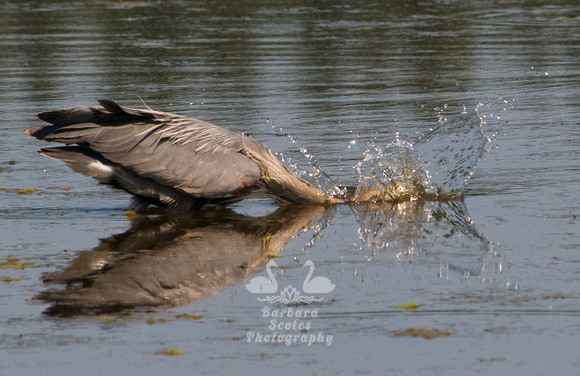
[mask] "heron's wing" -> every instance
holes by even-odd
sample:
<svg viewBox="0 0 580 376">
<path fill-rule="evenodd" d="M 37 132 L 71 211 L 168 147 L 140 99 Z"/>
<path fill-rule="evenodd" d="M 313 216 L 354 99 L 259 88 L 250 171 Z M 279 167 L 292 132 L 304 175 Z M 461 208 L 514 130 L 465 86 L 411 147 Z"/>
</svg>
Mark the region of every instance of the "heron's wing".
<svg viewBox="0 0 580 376">
<path fill-rule="evenodd" d="M 240 195 L 258 184 L 261 175 L 259 167 L 242 153 L 246 147 L 266 148 L 255 140 L 202 121 L 172 114 L 148 110 L 138 110 L 122 107 L 110 101 L 99 101 L 103 107 L 83 107 L 40 114 L 40 118 L 54 125 L 40 128 L 29 128 L 26 132 L 40 139 L 68 144 L 78 144 L 89 149 L 107 159 L 123 166 L 144 177 L 150 178 L 161 184 L 176 188 L 196 197 L 227 197 Z"/>
<path fill-rule="evenodd" d="M 132 123 L 117 127 L 101 127 L 88 142 L 91 149 L 107 159 L 131 169 L 139 175 L 152 179 L 162 184 L 179 189 L 195 197 L 226 197 L 241 194 L 245 190 L 258 184 L 260 177 L 260 168 L 243 154 L 244 142 L 243 136 L 209 124 L 182 117 L 175 117 L 151 123 Z"/>
</svg>

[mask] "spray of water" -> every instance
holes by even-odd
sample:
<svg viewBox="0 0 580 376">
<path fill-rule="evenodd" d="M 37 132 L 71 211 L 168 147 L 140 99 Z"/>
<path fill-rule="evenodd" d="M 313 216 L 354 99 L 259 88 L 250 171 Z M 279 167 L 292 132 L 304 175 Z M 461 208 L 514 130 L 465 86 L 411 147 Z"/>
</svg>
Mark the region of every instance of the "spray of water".
<svg viewBox="0 0 580 376">
<path fill-rule="evenodd" d="M 357 170 L 359 174 L 359 183 L 352 201 L 404 201 L 445 199 L 459 196 L 463 194 L 468 180 L 484 152 L 488 139 L 481 130 L 481 120 L 476 111 L 464 111 L 463 113 L 441 120 L 435 128 L 420 136 L 414 142 L 397 141 L 384 147 L 371 144 L 362 161 L 357 164 Z"/>
<path fill-rule="evenodd" d="M 499 113 L 512 107 L 512 100 L 500 98 L 501 103 L 479 104 L 475 110 L 464 110 L 459 114 L 444 118 L 443 110 L 439 110 L 439 121 L 436 127 L 418 137 L 412 142 L 402 141 L 397 137 L 396 141 L 386 146 L 377 145 L 374 141 L 369 141 L 363 159 L 358 162 L 355 167 L 358 173 L 358 184 L 352 197 L 347 197 L 347 189 L 338 187 L 327 174 L 323 172 L 319 165 L 306 148 L 300 146 L 300 151 L 314 170 L 309 172 L 299 168 L 296 163 L 280 154 L 281 159 L 289 165 L 297 175 L 311 183 L 329 196 L 345 198 L 352 202 L 365 202 L 433 200 L 447 199 L 462 196 L 465 190 L 467 183 L 480 159 L 488 149 L 490 141 L 496 136 L 497 130 L 491 129 L 491 136 L 484 135 L 482 128 L 490 119 L 499 122 Z M 294 137 L 288 136 L 293 143 L 298 143 Z"/>
<path fill-rule="evenodd" d="M 305 159 L 308 166 L 310 166 L 310 171 L 300 167 L 302 165 L 295 161 L 293 157 L 280 152 L 275 153 L 278 158 L 297 176 L 308 182 L 325 194 L 328 197 L 344 197 L 346 193 L 346 188 L 342 188 L 337 185 L 328 174 L 323 171 L 318 162 L 310 152 L 303 146 L 299 144 L 297 138 L 287 133 L 283 134 L 294 144 L 298 146 L 299 152 L 297 155 Z M 281 127 L 278 131 L 282 131 Z"/>
<path fill-rule="evenodd" d="M 431 178 L 423 163 L 413 149 L 413 144 L 398 140 L 384 148 L 369 141 L 369 147 L 365 153 L 364 157 L 356 166 L 359 176 L 358 186 L 352 200 L 357 202 L 364 201 L 411 201 L 419 199 L 433 193 L 432 188 Z"/>
</svg>

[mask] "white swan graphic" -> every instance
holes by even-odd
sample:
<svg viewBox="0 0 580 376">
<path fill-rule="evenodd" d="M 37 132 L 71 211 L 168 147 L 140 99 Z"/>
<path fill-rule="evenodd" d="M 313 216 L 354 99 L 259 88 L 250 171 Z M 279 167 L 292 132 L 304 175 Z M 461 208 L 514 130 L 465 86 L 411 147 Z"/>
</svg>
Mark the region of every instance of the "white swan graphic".
<svg viewBox="0 0 580 376">
<path fill-rule="evenodd" d="M 255 293 L 276 293 L 278 289 L 278 284 L 271 270 L 271 267 L 277 267 L 277 264 L 271 259 L 266 266 L 266 268 L 269 278 L 258 276 L 260 277 L 255 277 L 250 280 L 250 283 L 246 284 L 245 286 L 250 292 Z"/>
<path fill-rule="evenodd" d="M 307 260 L 303 267 L 309 266 L 310 269 L 306 278 L 303 284 L 303 291 L 306 293 L 328 293 L 332 291 L 335 287 L 328 278 L 324 277 L 316 277 L 310 280 L 314 271 L 314 264 L 311 260 Z"/>
</svg>

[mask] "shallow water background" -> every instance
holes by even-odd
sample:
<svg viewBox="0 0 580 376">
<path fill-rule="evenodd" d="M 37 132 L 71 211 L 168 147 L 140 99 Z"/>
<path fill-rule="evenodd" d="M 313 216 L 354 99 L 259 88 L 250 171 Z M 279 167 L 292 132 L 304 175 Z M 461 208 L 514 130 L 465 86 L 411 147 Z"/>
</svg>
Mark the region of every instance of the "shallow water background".
<svg viewBox="0 0 580 376">
<path fill-rule="evenodd" d="M 580 166 L 580 6 L 577 1 L 457 1 L 351 2 L 336 1 L 228 2 L 5 1 L 0 3 L 0 346 L 0 375 L 58 374 L 272 374 L 487 374 L 536 375 L 573 373 L 579 368 L 580 304 L 580 244 L 578 233 Z M 102 97 L 140 108 L 141 99 L 151 108 L 193 116 L 254 137 L 305 169 L 309 165 L 298 148 L 304 147 L 339 186 L 357 185 L 356 163 L 361 160 L 369 140 L 384 146 L 400 137 L 411 139 L 435 126 L 439 118 L 477 107 L 485 122 L 483 130 L 493 140 L 468 185 L 464 202 L 409 203 L 393 208 L 335 206 L 281 249 L 275 272 L 281 286 L 300 286 L 306 273 L 305 260 L 314 261 L 315 275 L 329 278 L 337 287 L 315 306 L 321 315 L 311 320 L 311 333 L 333 334 L 332 344 L 247 343 L 248 332 L 270 333 L 270 319 L 262 316 L 263 303 L 245 289 L 243 281 L 200 301 L 176 307 L 130 310 L 105 316 L 94 314 L 66 317 L 45 315 L 49 305 L 33 298 L 46 289 L 40 276 L 64 269 L 81 253 L 99 245 L 99 239 L 130 230 L 129 195 L 104 187 L 35 152 L 43 145 L 20 130 L 39 123 L 37 112 L 93 103 Z M 277 209 L 269 200 L 253 200 L 235 205 L 235 212 L 257 217 Z M 411 327 L 449 333 L 430 340 L 402 335 Z M 162 350 L 184 350 L 183 356 L 166 356 Z M 402 308 L 411 302 L 420 305 L 414 310 Z"/>
</svg>

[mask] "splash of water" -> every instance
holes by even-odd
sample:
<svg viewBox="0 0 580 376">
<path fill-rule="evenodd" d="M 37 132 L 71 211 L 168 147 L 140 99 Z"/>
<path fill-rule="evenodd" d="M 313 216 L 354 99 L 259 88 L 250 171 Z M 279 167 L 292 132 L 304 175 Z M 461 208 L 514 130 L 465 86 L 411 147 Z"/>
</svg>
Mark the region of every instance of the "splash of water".
<svg viewBox="0 0 580 376">
<path fill-rule="evenodd" d="M 386 146 L 377 145 L 370 140 L 363 159 L 356 164 L 358 175 L 358 184 L 353 196 L 348 198 L 346 188 L 337 186 L 333 180 L 321 169 L 318 163 L 307 149 L 300 145 L 300 156 L 305 157 L 312 171 L 301 169 L 293 159 L 280 153 L 276 154 L 298 176 L 309 182 L 330 197 L 340 197 L 355 202 L 407 201 L 447 199 L 461 196 L 464 192 L 468 181 L 480 159 L 486 150 L 486 146 L 490 140 L 482 131 L 487 114 L 479 115 L 476 110 L 466 111 L 446 118 L 440 113 L 438 126 L 411 142 L 398 140 Z M 287 134 L 292 143 L 296 144 L 298 140 Z"/>
<path fill-rule="evenodd" d="M 482 122 L 475 110 L 458 114 L 441 121 L 437 127 L 421 136 L 411 143 L 399 140 L 385 147 L 372 144 L 366 152 L 363 160 L 357 164 L 359 182 L 352 201 L 412 201 L 422 199 L 441 199 L 459 196 L 464 192 L 467 182 L 479 160 L 484 153 L 488 139 L 481 130 Z"/>
<path fill-rule="evenodd" d="M 413 148 L 430 173 L 433 186 L 438 190 L 438 194 L 442 194 L 455 196 L 463 193 L 468 180 L 480 159 L 484 153 L 488 139 L 481 130 L 482 122 L 475 110 L 450 117 L 439 124 L 435 129 L 420 137 L 413 144 Z"/>
<path fill-rule="evenodd" d="M 302 168 L 300 166 L 291 156 L 288 156 L 280 152 L 275 153 L 286 166 L 297 176 L 308 182 L 322 192 L 328 197 L 343 197 L 346 193 L 346 188 L 342 188 L 337 185 L 330 176 L 323 171 L 318 162 L 314 157 L 304 146 L 300 145 L 295 137 L 289 134 L 285 134 L 293 144 L 298 144 L 299 148 L 299 156 L 306 159 L 307 165 L 310 166 L 310 171 Z"/>
<path fill-rule="evenodd" d="M 399 200 L 410 201 L 418 199 L 432 193 L 432 187 L 431 178 L 423 163 L 413 150 L 412 144 L 398 140 L 385 148 L 370 142 L 370 147 L 365 153 L 364 159 L 358 163 L 356 167 L 359 175 L 359 183 L 352 199 L 354 201 L 392 201 Z"/>
</svg>

